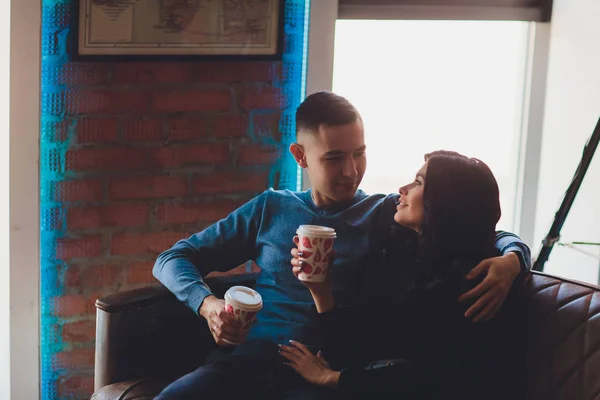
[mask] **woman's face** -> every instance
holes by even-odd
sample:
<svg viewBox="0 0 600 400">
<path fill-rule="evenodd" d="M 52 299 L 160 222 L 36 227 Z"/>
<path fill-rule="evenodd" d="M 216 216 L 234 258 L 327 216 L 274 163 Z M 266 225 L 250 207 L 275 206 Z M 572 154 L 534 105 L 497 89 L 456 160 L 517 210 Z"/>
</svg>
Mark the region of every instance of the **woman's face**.
<svg viewBox="0 0 600 400">
<path fill-rule="evenodd" d="M 400 196 L 399 203 L 397 207 L 397 211 L 394 217 L 395 222 L 406 227 L 419 232 L 424 219 L 424 215 L 423 196 L 425 181 L 427 166 L 427 161 L 417 173 L 414 181 L 408 185 L 402 186 L 399 190 Z"/>
</svg>

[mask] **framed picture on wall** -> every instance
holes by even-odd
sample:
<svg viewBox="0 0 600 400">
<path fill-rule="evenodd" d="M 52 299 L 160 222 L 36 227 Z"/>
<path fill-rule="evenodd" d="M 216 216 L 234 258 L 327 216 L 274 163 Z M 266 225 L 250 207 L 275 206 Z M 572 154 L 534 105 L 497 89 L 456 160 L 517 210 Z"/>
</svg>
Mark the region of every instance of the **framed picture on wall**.
<svg viewBox="0 0 600 400">
<path fill-rule="evenodd" d="M 182 58 L 249 59 L 263 59 L 276 60 L 281 59 L 282 51 L 284 0 L 76 0 L 76 34 L 74 58 L 81 59 L 115 58 L 162 59 Z"/>
</svg>

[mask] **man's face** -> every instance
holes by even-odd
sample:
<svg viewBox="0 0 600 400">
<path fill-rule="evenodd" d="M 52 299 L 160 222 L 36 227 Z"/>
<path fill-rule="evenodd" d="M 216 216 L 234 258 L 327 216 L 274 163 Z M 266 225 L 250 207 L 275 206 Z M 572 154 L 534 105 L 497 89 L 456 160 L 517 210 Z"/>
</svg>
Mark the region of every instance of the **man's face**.
<svg viewBox="0 0 600 400">
<path fill-rule="evenodd" d="M 360 119 L 350 124 L 335 126 L 321 126 L 316 134 L 302 134 L 298 139 L 304 150 L 306 169 L 310 179 L 314 197 L 317 202 L 327 206 L 340 202 L 351 201 L 355 195 L 366 169 L 366 159 L 363 124 Z"/>
</svg>

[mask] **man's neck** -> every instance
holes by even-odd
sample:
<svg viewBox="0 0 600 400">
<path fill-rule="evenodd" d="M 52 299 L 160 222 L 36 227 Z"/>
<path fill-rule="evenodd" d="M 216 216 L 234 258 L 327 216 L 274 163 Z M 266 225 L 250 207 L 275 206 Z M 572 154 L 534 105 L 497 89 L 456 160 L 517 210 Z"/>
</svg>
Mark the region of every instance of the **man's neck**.
<svg viewBox="0 0 600 400">
<path fill-rule="evenodd" d="M 311 197 L 313 202 L 315 206 L 321 209 L 325 209 L 336 206 L 340 206 L 346 203 L 350 203 L 350 201 L 346 202 L 342 202 L 332 199 L 321 193 L 316 190 L 312 189 L 311 192 Z"/>
</svg>

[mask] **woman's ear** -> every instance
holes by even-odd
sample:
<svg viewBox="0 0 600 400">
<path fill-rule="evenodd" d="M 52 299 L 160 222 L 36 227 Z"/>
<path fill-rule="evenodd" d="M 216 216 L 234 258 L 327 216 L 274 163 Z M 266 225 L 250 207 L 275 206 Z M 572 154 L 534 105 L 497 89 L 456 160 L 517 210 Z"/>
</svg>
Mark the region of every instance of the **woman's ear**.
<svg viewBox="0 0 600 400">
<path fill-rule="evenodd" d="M 303 147 L 300 144 L 296 143 L 292 143 L 289 148 L 289 150 L 293 156 L 297 163 L 301 168 L 307 168 L 306 158 L 306 154 Z"/>
</svg>

